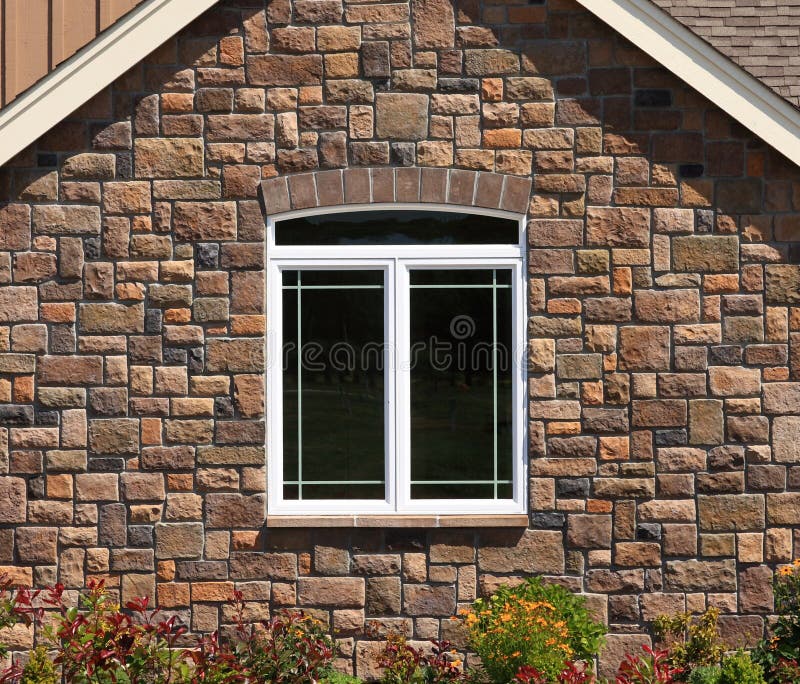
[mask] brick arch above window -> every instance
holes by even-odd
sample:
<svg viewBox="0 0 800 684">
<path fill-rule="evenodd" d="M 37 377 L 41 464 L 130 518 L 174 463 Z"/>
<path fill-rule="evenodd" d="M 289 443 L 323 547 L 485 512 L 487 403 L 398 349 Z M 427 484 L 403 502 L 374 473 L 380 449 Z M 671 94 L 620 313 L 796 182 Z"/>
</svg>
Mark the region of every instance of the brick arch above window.
<svg viewBox="0 0 800 684">
<path fill-rule="evenodd" d="M 527 214 L 532 186 L 531 178 L 501 174 L 457 169 L 406 167 L 377 167 L 317 171 L 278 177 L 261 182 L 263 203 L 268 217 L 292 211 L 330 206 L 399 203 L 450 205 L 500 210 L 522 215 Z"/>
</svg>

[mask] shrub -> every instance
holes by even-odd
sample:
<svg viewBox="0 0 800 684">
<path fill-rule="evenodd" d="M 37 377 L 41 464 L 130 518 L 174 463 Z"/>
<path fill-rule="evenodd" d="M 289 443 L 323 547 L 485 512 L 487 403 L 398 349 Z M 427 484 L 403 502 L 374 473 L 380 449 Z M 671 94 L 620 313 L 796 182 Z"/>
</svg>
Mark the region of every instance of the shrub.
<svg viewBox="0 0 800 684">
<path fill-rule="evenodd" d="M 690 674 L 687 681 L 691 684 L 720 684 L 722 673 L 720 666 L 713 665 L 715 666 L 701 666 L 694 669 Z"/>
<path fill-rule="evenodd" d="M 284 611 L 259 625 L 248 624 L 244 618 L 245 605 L 241 592 L 235 591 L 234 596 L 236 638 L 233 648 L 233 653 L 250 680 L 268 682 L 275 684 L 302 684 L 320 679 L 329 669 L 335 655 L 335 647 L 332 639 L 326 632 L 322 622 L 299 611 Z"/>
<path fill-rule="evenodd" d="M 592 673 L 574 663 L 568 663 L 563 671 L 558 675 L 557 684 L 596 684 L 596 679 Z M 549 680 L 540 672 L 537 669 L 530 666 L 522 666 L 515 676 L 513 684 L 549 684 Z"/>
<path fill-rule="evenodd" d="M 764 684 L 764 679 L 762 667 L 753 661 L 748 652 L 740 650 L 733 654 L 724 657 L 720 666 L 703 666 L 695 668 L 688 677 L 689 684 Z"/>
<path fill-rule="evenodd" d="M 782 684 L 800 684 L 800 663 L 795 660 L 790 660 L 781 658 L 773 667 L 771 672 L 767 677 L 769 682 L 779 682 Z"/>
<path fill-rule="evenodd" d="M 536 669 L 547 681 L 556 681 L 569 662 L 580 661 L 590 667 L 603 642 L 605 627 L 591 618 L 583 597 L 575 595 L 558 585 L 544 583 L 538 578 L 530 578 L 516 588 L 501 587 L 490 598 L 477 600 L 469 611 L 464 611 L 464 620 L 469 632 L 470 645 L 481 658 L 485 671 L 494 682 L 510 682 L 524 665 Z"/>
<path fill-rule="evenodd" d="M 324 674 L 319 684 L 363 684 L 362 680 L 354 676 L 342 673 L 334 670 L 330 670 Z"/>
<path fill-rule="evenodd" d="M 668 650 L 653 650 L 649 646 L 643 645 L 644 656 L 628 654 L 620 666 L 616 678 L 616 684 L 672 684 L 683 671 L 679 668 L 675 667 L 670 663 Z"/>
<path fill-rule="evenodd" d="M 720 639 L 717 624 L 719 616 L 719 609 L 709 608 L 699 616 L 694 616 L 689 612 L 658 616 L 653 622 L 653 629 L 658 640 L 669 647 L 667 658 L 671 665 L 682 670 L 684 680 L 696 667 L 715 665 L 720 663 L 725 648 Z"/>
<path fill-rule="evenodd" d="M 723 658 L 721 666 L 721 671 L 720 684 L 765 684 L 764 673 L 762 667 L 753 661 L 749 653 L 742 650 L 736 652 Z"/>
<path fill-rule="evenodd" d="M 456 653 L 446 641 L 431 641 L 432 649 L 430 654 L 410 646 L 402 636 L 389 635 L 379 665 L 385 669 L 381 679 L 381 684 L 433 684 L 462 681 L 466 679 L 462 669 L 462 661 L 456 657 Z"/>
<path fill-rule="evenodd" d="M 773 578 L 773 587 L 775 612 L 778 616 L 773 628 L 773 635 L 771 639 L 761 641 L 753 652 L 753 659 L 762 666 L 768 681 L 783 684 L 794 684 L 800 681 L 800 620 L 800 558 L 789 565 L 782 567 Z"/>
<path fill-rule="evenodd" d="M 46 640 L 57 653 L 52 663 L 44 647 L 34 651 L 28 664 L 22 670 L 15 664 L 0 673 L 0 684 L 55 684 L 62 679 L 55 668 L 60 666 L 65 682 L 80 684 L 234 684 L 261 681 L 276 684 L 304 684 L 320 680 L 323 674 L 329 674 L 336 647 L 320 621 L 298 612 L 285 611 L 259 624 L 246 624 L 243 618 L 245 607 L 241 592 L 235 592 L 233 600 L 236 626 L 231 639 L 221 640 L 217 633 L 198 638 L 193 648 L 178 648 L 178 642 L 187 630 L 173 617 L 162 619 L 157 611 L 149 609 L 147 599 L 137 599 L 128 603 L 123 612 L 101 582 L 91 583 L 76 607 L 67 605 L 63 598 L 64 588 L 60 584 L 47 592 L 43 600 L 52 610 L 44 621 L 44 613 L 31 607 L 32 594 L 24 590 L 0 592 L 0 622 L 4 627 L 36 619 Z"/>
<path fill-rule="evenodd" d="M 68 606 L 63 599 L 64 586 L 58 585 L 49 591 L 45 602 L 56 609 L 56 619 L 45 624 L 44 633 L 49 642 L 59 647 L 54 663 L 60 666 L 67 681 L 128 682 L 132 684 L 159 684 L 173 681 L 185 672 L 185 654 L 176 647 L 178 638 L 186 632 L 186 628 L 178 625 L 175 617 L 159 621 L 157 611 L 148 609 L 148 599 L 137 599 L 126 604 L 127 612 L 123 612 L 106 590 L 103 582 L 90 582 L 87 593 L 80 595 L 79 606 Z"/>
<path fill-rule="evenodd" d="M 48 656 L 46 648 L 42 646 L 37 646 L 31 653 L 28 661 L 22 670 L 20 678 L 20 684 L 59 684 L 61 678 L 55 666 Z"/>
</svg>

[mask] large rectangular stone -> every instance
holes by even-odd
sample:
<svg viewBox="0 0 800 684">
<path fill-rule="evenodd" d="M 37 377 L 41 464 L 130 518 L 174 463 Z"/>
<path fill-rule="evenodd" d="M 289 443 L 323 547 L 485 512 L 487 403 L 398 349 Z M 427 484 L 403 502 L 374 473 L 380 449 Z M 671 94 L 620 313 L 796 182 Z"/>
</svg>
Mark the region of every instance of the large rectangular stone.
<svg viewBox="0 0 800 684">
<path fill-rule="evenodd" d="M 739 239 L 735 236 L 707 235 L 693 235 L 673 238 L 672 243 L 672 249 L 673 267 L 678 271 L 691 272 L 733 273 L 738 271 L 739 265 Z"/>
<path fill-rule="evenodd" d="M 300 577 L 298 581 L 298 604 L 302 606 L 310 606 L 363 607 L 365 603 L 365 582 L 364 578 L 340 577 Z"/>
<path fill-rule="evenodd" d="M 765 288 L 767 301 L 774 304 L 793 305 L 800 304 L 800 265 L 792 264 L 766 264 L 765 269 Z"/>
<path fill-rule="evenodd" d="M 203 176 L 204 168 L 204 148 L 202 139 L 196 138 L 136 138 L 134 146 L 136 178 L 177 178 Z"/>
<path fill-rule="evenodd" d="M 39 357 L 37 368 L 37 378 L 39 383 L 44 385 L 71 386 L 97 385 L 102 384 L 102 370 L 103 366 L 102 357 L 98 356 L 48 356 Z"/>
<path fill-rule="evenodd" d="M 701 530 L 713 532 L 754 531 L 763 530 L 765 522 L 765 508 L 764 495 L 758 494 L 716 494 L 709 496 L 698 496 L 698 511 Z"/>
<path fill-rule="evenodd" d="M 598 207 L 587 207 L 586 227 L 588 244 L 616 247 L 649 247 L 650 227 L 650 210 L 639 208 Z"/>
<path fill-rule="evenodd" d="M 782 492 L 778 493 L 771 493 L 766 495 L 767 522 L 771 525 L 796 525 L 800 524 L 800 492 Z"/>
<path fill-rule="evenodd" d="M 665 573 L 665 588 L 675 591 L 708 592 L 736 591 L 736 561 L 731 559 L 721 561 L 711 561 L 689 560 L 667 562 Z"/>
<path fill-rule="evenodd" d="M 272 86 L 286 86 L 313 85 L 322 83 L 323 64 L 321 55 L 253 55 L 247 58 L 247 71 L 251 85 Z"/>
<path fill-rule="evenodd" d="M 634 301 L 636 315 L 642 320 L 663 323 L 691 322 L 700 321 L 700 298 L 697 290 L 681 289 L 673 290 L 640 290 L 635 292 Z"/>
<path fill-rule="evenodd" d="M 232 202 L 177 202 L 174 207 L 173 222 L 176 239 L 183 241 L 206 240 L 231 240 L 236 238 L 237 232 L 237 219 L 236 204 Z"/>
<path fill-rule="evenodd" d="M 102 303 L 80 304 L 79 309 L 79 325 L 82 332 L 87 333 L 139 333 L 144 332 L 144 304 L 140 303 L 129 306 L 112 302 Z"/>
<path fill-rule="evenodd" d="M 97 419 L 89 421 L 89 442 L 91 450 L 96 454 L 139 454 L 139 421 L 135 419 L 121 419 Z"/>
<path fill-rule="evenodd" d="M 100 208 L 96 206 L 68 205 L 43 205 L 34 207 L 33 223 L 35 232 L 39 234 L 58 235 L 77 235 L 81 234 L 94 235 L 99 235 L 101 226 L 100 213 Z"/>
<path fill-rule="evenodd" d="M 0 287 L 0 323 L 30 321 L 37 321 L 38 311 L 38 297 L 36 287 L 16 287 L 4 285 Z"/>
<path fill-rule="evenodd" d="M 763 398 L 764 412 L 768 414 L 792 414 L 796 415 L 800 414 L 800 383 L 796 382 L 778 382 L 776 383 L 767 383 L 763 385 Z"/>
</svg>

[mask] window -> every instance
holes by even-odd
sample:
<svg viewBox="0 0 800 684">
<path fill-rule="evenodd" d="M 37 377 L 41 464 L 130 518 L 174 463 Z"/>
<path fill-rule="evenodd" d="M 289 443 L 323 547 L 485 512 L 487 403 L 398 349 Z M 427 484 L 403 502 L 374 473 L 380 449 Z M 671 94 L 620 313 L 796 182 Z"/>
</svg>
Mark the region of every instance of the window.
<svg viewBox="0 0 800 684">
<path fill-rule="evenodd" d="M 516 513 L 525 512 L 524 283 L 524 229 L 516 215 L 396 207 L 355 211 L 344 207 L 321 216 L 299 212 L 268 223 L 268 332 L 269 508 L 271 514 Z"/>
</svg>

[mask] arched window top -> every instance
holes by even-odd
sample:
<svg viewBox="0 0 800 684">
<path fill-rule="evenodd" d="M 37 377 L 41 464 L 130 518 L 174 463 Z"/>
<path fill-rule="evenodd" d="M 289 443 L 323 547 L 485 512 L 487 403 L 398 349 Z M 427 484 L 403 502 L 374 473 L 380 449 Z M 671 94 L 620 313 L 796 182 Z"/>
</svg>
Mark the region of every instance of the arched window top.
<svg viewBox="0 0 800 684">
<path fill-rule="evenodd" d="M 377 209 L 372 205 L 369 209 L 316 213 L 309 215 L 291 216 L 274 222 L 274 237 L 276 246 L 301 245 L 351 246 L 360 245 L 487 245 L 498 244 L 517 245 L 520 240 L 520 226 L 518 220 L 501 216 L 474 213 L 474 209 L 466 211 L 445 211 L 434 209 L 432 205 L 398 205 Z"/>
<path fill-rule="evenodd" d="M 493 173 L 454 169 L 405 167 L 380 167 L 310 172 L 275 178 L 262 182 L 262 196 L 268 218 L 275 219 L 288 212 L 345 205 L 406 204 L 426 204 L 451 205 L 469 209 L 485 209 L 518 220 L 527 214 L 532 184 L 529 178 Z"/>
</svg>

